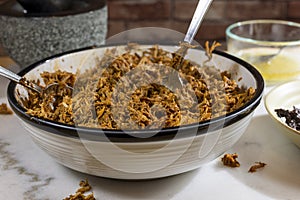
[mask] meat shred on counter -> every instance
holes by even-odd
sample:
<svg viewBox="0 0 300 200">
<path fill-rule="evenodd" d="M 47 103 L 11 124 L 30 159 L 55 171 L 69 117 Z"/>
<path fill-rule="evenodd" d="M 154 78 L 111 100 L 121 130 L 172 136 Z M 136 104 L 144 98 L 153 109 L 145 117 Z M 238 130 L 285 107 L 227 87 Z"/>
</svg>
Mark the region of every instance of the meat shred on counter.
<svg viewBox="0 0 300 200">
<path fill-rule="evenodd" d="M 75 194 L 72 194 L 67 197 L 63 199 L 65 200 L 96 200 L 96 198 L 95 198 L 93 193 L 87 194 L 85 194 L 85 193 L 90 191 L 92 188 L 88 182 L 87 180 L 85 181 L 80 181 L 79 186 L 80 186 L 79 190 L 78 188 Z"/>
<path fill-rule="evenodd" d="M 43 72 L 41 76 L 45 85 L 55 82 L 59 82 L 61 86 L 52 94 L 42 98 L 36 93 L 28 91 L 29 97 L 21 101 L 30 115 L 67 124 L 108 129 L 138 129 L 171 127 L 199 122 L 224 115 L 237 109 L 249 101 L 255 93 L 255 89 L 239 87 L 236 81 L 232 79 L 230 72 L 220 70 L 211 66 L 200 66 L 186 59 L 182 60 L 181 68 L 177 71 L 172 67 L 176 61 L 173 54 L 164 50 L 157 46 L 141 51 L 129 46 L 126 52 L 119 55 L 112 49 L 107 50 L 106 54 L 99 61 L 99 65 L 82 73 L 73 74 L 65 71 Z M 176 71 L 183 80 L 183 87 L 172 88 L 174 78 L 170 75 Z M 73 94 L 64 90 L 64 84 L 74 87 Z"/>
<path fill-rule="evenodd" d="M 235 153 L 233 154 L 225 154 L 221 159 L 221 160 L 223 164 L 223 165 L 234 168 L 236 167 L 240 167 L 240 163 L 237 160 L 238 156 L 239 155 Z"/>
<path fill-rule="evenodd" d="M 12 110 L 9 108 L 8 107 L 6 103 L 2 103 L 1 105 L 0 103 L 0 114 L 3 114 L 8 115 L 13 114 Z"/>
<path fill-rule="evenodd" d="M 258 169 L 263 168 L 266 166 L 266 163 L 260 162 L 255 162 L 255 164 L 250 167 L 248 171 L 248 172 L 253 173 L 257 171 Z"/>
</svg>

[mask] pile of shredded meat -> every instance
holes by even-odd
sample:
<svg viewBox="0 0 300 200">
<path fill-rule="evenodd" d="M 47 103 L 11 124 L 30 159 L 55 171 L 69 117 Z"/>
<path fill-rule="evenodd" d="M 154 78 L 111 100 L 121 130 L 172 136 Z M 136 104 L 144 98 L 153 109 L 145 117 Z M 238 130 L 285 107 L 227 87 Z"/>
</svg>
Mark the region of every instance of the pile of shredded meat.
<svg viewBox="0 0 300 200">
<path fill-rule="evenodd" d="M 221 71 L 211 66 L 200 66 L 187 59 L 181 59 L 179 69 L 173 66 L 178 66 L 176 54 L 163 50 L 158 46 L 154 46 L 146 50 L 140 50 L 135 46 L 128 46 L 127 50 L 120 55 L 113 49 L 108 49 L 104 57 L 99 60 L 98 66 L 81 73 L 74 74 L 64 71 L 44 72 L 40 75 L 46 85 L 59 81 L 60 85 L 51 95 L 40 96 L 28 90 L 29 96 L 21 101 L 30 115 L 67 124 L 108 129 L 138 129 L 171 127 L 199 122 L 224 115 L 237 109 L 249 101 L 253 96 L 255 92 L 254 88 L 239 87 L 235 80 L 231 79 L 231 74 L 226 71 Z M 65 85 L 71 86 L 75 89 L 71 92 L 65 89 Z"/>
</svg>

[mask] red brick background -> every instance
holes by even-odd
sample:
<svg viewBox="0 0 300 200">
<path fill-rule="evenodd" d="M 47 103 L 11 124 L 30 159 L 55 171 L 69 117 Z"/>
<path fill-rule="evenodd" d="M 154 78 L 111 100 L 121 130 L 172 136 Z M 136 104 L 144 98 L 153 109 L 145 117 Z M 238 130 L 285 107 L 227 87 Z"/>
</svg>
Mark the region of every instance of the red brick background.
<svg viewBox="0 0 300 200">
<path fill-rule="evenodd" d="M 187 29 L 198 1 L 199 0 L 108 0 L 109 14 L 109 31 L 108 36 L 111 36 L 125 30 L 147 26 L 160 27 L 169 28 L 180 32 L 185 33 Z M 300 22 L 300 0 L 214 0 L 204 20 L 196 37 L 196 39 L 199 43 L 209 40 L 225 41 L 225 30 L 227 26 L 237 21 L 255 19 L 280 19 Z"/>
<path fill-rule="evenodd" d="M 108 28 L 108 37 L 129 29 L 144 27 L 148 26 L 168 28 L 174 30 L 185 33 L 194 11 L 197 4 L 198 0 L 107 0 L 109 13 Z M 209 40 L 225 41 L 225 30 L 228 25 L 241 20 L 260 19 L 280 19 L 300 22 L 300 0 L 214 0 L 210 8 L 196 37 L 196 40 L 201 43 L 204 41 Z M 4 51 L 0 49 L 0 55 L 4 54 Z"/>
</svg>

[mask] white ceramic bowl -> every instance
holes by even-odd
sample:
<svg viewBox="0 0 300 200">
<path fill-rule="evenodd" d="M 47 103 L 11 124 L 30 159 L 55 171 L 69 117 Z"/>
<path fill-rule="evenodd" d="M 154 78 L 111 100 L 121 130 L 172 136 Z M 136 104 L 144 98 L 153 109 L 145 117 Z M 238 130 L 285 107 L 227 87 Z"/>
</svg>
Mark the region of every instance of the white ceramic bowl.
<svg viewBox="0 0 300 200">
<path fill-rule="evenodd" d="M 264 88 L 264 82 L 262 77 L 256 69 L 247 63 L 224 52 L 215 51 L 213 55 L 213 63 L 208 61 L 207 65 L 211 65 L 223 70 L 233 71 L 232 78 L 236 80 L 240 86 L 252 87 L 256 89 L 254 97 L 242 107 L 233 112 L 209 121 L 177 127 L 167 128 L 159 130 L 141 130 L 137 131 L 105 130 L 71 126 L 40 119 L 27 115 L 23 107 L 18 103 L 18 99 L 26 94 L 23 87 L 11 82 L 8 89 L 8 97 L 10 105 L 36 143 L 40 147 L 60 163 L 68 167 L 81 172 L 104 177 L 123 179 L 149 179 L 169 176 L 189 171 L 197 168 L 203 164 L 215 159 L 233 146 L 239 139 L 246 129 L 257 106 L 260 102 Z M 52 57 L 30 66 L 19 73 L 21 76 L 25 75 L 28 79 L 39 78 L 39 74 L 43 71 L 51 71 L 59 69 L 74 72 L 78 69 L 84 70 L 85 68 L 94 67 L 96 63 L 96 58 L 101 57 L 108 47 L 103 47 L 74 51 Z M 187 58 L 199 63 L 207 61 L 206 53 L 198 48 L 189 51 Z M 160 46 L 164 49 L 174 52 L 179 47 L 173 46 Z M 144 45 L 140 48 L 152 47 Z"/>
<path fill-rule="evenodd" d="M 298 130 L 292 128 L 285 123 L 285 119 L 283 118 L 278 117 L 275 111 L 275 109 L 279 109 L 292 110 L 294 106 L 298 108 L 300 108 L 300 80 L 295 80 L 293 81 L 288 82 L 275 86 L 265 97 L 265 106 L 267 111 L 277 126 L 285 136 L 286 136 L 299 147 L 300 147 L 300 131 L 296 131 Z"/>
</svg>

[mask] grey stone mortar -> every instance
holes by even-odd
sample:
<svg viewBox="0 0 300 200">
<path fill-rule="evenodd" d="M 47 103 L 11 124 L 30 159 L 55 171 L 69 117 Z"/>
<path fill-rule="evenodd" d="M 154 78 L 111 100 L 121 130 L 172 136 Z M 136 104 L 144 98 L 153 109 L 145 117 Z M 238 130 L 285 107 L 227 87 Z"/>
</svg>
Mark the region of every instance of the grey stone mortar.
<svg viewBox="0 0 300 200">
<path fill-rule="evenodd" d="M 103 44 L 106 38 L 107 32 L 107 6 L 100 8 L 100 9 L 78 14 L 63 16 L 39 17 L 26 17 L 0 16 L 0 25 L 1 29 L 0 34 L 0 39 L 3 47 L 10 57 L 23 68 L 40 60 L 56 54 L 71 50 L 90 46 Z"/>
</svg>

